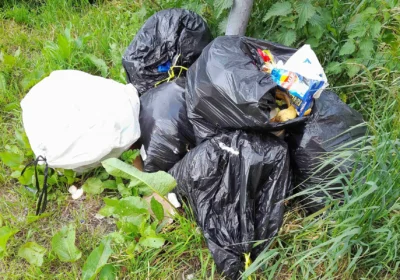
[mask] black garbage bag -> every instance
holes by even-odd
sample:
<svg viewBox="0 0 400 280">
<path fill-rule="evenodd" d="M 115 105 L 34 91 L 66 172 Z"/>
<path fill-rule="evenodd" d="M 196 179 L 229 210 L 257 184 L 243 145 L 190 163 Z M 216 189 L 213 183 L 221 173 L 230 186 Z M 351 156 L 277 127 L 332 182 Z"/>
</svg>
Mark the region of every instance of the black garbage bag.
<svg viewBox="0 0 400 280">
<path fill-rule="evenodd" d="M 295 53 L 296 49 L 265 41 L 258 40 L 246 37 L 232 36 L 223 36 L 217 38 L 204 49 L 200 57 L 188 70 L 187 94 L 188 116 L 193 125 L 198 143 L 223 131 L 239 129 L 246 130 L 262 130 L 266 131 L 277 130 L 306 121 L 304 117 L 295 119 L 282 123 L 271 123 L 271 110 L 277 107 L 275 100 L 275 92 L 278 86 L 273 81 L 270 74 L 265 73 L 260 70 L 263 63 L 262 59 L 257 50 L 269 50 L 277 61 L 281 60 L 285 62 Z"/>
<path fill-rule="evenodd" d="M 212 40 L 212 36 L 208 27 L 204 20 L 197 13 L 183 9 L 167 9 L 156 13 L 147 20 L 131 42 L 124 54 L 122 60 L 127 76 L 127 81 L 133 84 L 137 89 L 140 94 L 144 93 L 158 82 L 168 77 L 167 71 L 177 57 L 177 65 L 181 66 L 188 67 L 198 58 L 202 51 Z"/>
<path fill-rule="evenodd" d="M 311 115 L 305 124 L 293 127 L 288 132 L 288 142 L 291 153 L 296 188 L 293 192 L 299 192 L 307 190 L 308 193 L 299 198 L 308 213 L 314 213 L 323 208 L 328 198 L 339 199 L 343 196 L 342 186 L 346 183 L 340 180 L 333 181 L 331 180 L 339 178 L 341 174 L 347 174 L 354 166 L 354 161 L 350 159 L 345 161 L 339 158 L 328 164 L 323 163 L 331 156 L 329 153 L 341 147 L 349 148 L 354 145 L 354 140 L 366 135 L 366 126 L 363 126 L 364 121 L 362 115 L 341 101 L 339 97 L 333 92 L 329 91 L 323 91 L 319 99 L 315 100 Z M 337 162 L 342 162 L 341 166 Z"/>
<path fill-rule="evenodd" d="M 201 144 L 192 150 L 168 172 L 177 180 L 176 192 L 182 197 L 186 197 L 196 217 L 197 223 L 203 232 L 209 248 L 220 272 L 233 279 L 237 279 L 244 267 L 244 254 L 249 253 L 253 260 L 268 245 L 269 240 L 254 248 L 254 241 L 267 240 L 276 235 L 282 223 L 284 210 L 284 200 L 291 186 L 289 154 L 286 143 L 273 135 L 265 135 L 236 131 L 225 134 L 221 134 Z"/>
<path fill-rule="evenodd" d="M 146 155 L 142 155 L 144 171 L 150 172 L 167 171 L 173 167 L 187 152 L 190 149 L 194 147 L 195 140 L 192 126 L 187 118 L 185 98 L 185 79 L 180 78 L 174 82 L 163 83 L 159 86 L 148 91 L 140 97 L 141 105 L 140 117 L 139 119 L 141 131 L 141 137 L 140 139 Z"/>
</svg>

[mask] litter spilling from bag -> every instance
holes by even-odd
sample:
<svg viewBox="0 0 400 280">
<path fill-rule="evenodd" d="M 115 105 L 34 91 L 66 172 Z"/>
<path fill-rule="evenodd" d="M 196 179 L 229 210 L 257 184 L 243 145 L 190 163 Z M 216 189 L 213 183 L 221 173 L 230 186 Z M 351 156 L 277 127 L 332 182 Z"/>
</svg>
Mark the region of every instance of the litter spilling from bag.
<svg viewBox="0 0 400 280">
<path fill-rule="evenodd" d="M 205 21 L 197 13 L 183 9 L 168 9 L 156 13 L 148 19 L 142 27 L 137 33 L 125 52 L 123 56 L 122 63 L 125 69 L 127 76 L 127 81 L 135 86 L 140 95 L 152 88 L 160 82 L 172 79 L 175 71 L 184 75 L 188 67 L 192 65 L 204 49 L 212 39 L 211 33 Z"/>
<path fill-rule="evenodd" d="M 296 49 L 271 42 L 240 36 L 223 36 L 213 39 L 205 21 L 196 13 L 182 9 L 168 9 L 155 14 L 146 21 L 124 53 L 122 60 L 127 76 L 128 85 L 74 70 L 57 70 L 33 87 L 21 103 L 24 127 L 33 150 L 37 158 L 27 166 L 45 164 L 42 192 L 36 179 L 36 187 L 40 192 L 37 214 L 45 210 L 47 199 L 47 176 L 49 167 L 85 171 L 97 166 L 106 158 L 118 157 L 133 145 L 140 147 L 144 170 L 148 172 L 167 171 L 177 180 L 178 201 L 174 193 L 168 195 L 170 201 L 168 213 L 173 213 L 172 205 L 179 206 L 186 201 L 192 209 L 197 223 L 201 229 L 219 272 L 230 279 L 239 279 L 242 273 L 279 232 L 285 210 L 285 201 L 292 192 L 301 196 L 300 202 L 308 212 L 314 213 L 327 205 L 332 199 L 341 200 L 344 182 L 339 180 L 327 188 L 326 182 L 336 178 L 341 178 L 356 166 L 351 159 L 338 167 L 333 160 L 326 165 L 323 159 L 342 145 L 351 146 L 367 132 L 361 115 L 341 101 L 335 93 L 323 89 L 329 85 L 323 68 L 309 45 Z M 69 190 L 73 199 L 78 199 L 84 192 L 72 185 Z M 138 158 L 134 164 L 142 167 Z"/>
<path fill-rule="evenodd" d="M 254 259 L 269 243 L 270 239 L 276 235 L 283 220 L 284 206 L 284 200 L 291 186 L 289 155 L 286 143 L 273 135 L 266 134 L 262 135 L 237 131 L 219 135 L 201 144 L 192 150 L 177 164 L 170 170 L 170 174 L 177 180 L 177 192 L 188 200 L 198 223 L 206 239 L 209 248 L 219 269 L 226 276 L 237 279 L 244 268 L 243 258 L 249 254 Z M 266 240 L 255 248 L 255 241 Z"/>
<path fill-rule="evenodd" d="M 261 71 L 264 61 L 258 50 L 267 50 L 273 55 L 274 59 L 286 62 L 297 50 L 274 43 L 245 37 L 233 36 L 222 36 L 217 38 L 205 48 L 198 60 L 189 68 L 187 76 L 187 104 L 188 116 L 193 125 L 197 144 L 224 131 L 239 129 L 263 131 L 270 131 L 279 130 L 305 121 L 305 117 L 299 117 L 281 122 L 275 122 L 274 118 L 280 110 L 276 97 L 277 91 L 283 92 L 273 80 L 270 74 Z"/>
<path fill-rule="evenodd" d="M 290 108 L 295 108 L 297 115 L 302 116 L 312 107 L 312 99 L 318 98 L 323 90 L 328 86 L 326 75 L 315 54 L 309 45 L 304 45 L 284 63 L 280 60 L 277 63 L 271 53 L 267 51 L 269 55 L 266 55 L 265 51 L 261 51 L 265 62 L 262 69 L 265 73 L 270 73 L 273 81 L 280 87 L 287 91 L 290 98 Z"/>
<path fill-rule="evenodd" d="M 185 79 L 179 79 L 173 82 L 168 82 L 150 90 L 140 97 L 141 109 L 139 121 L 141 128 L 141 136 L 140 141 L 142 145 L 141 153 L 144 171 L 150 172 L 167 171 L 173 167 L 190 149 L 194 147 L 195 140 L 192 126 L 187 117 L 185 97 Z"/>
</svg>

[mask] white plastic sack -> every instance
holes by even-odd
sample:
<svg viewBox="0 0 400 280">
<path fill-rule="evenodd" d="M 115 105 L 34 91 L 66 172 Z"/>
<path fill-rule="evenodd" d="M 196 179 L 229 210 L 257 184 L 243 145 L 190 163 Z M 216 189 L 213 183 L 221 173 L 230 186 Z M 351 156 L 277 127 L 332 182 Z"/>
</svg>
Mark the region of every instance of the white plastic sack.
<svg viewBox="0 0 400 280">
<path fill-rule="evenodd" d="M 329 85 L 324 70 L 319 61 L 316 55 L 309 45 L 305 44 L 292 55 L 283 66 L 280 67 L 280 68 L 297 73 L 306 78 L 311 80 L 318 81 L 323 81 L 324 85 L 314 94 L 313 98 L 318 98 L 323 90 Z"/>
<path fill-rule="evenodd" d="M 45 157 L 49 166 L 55 168 L 72 169 L 81 172 L 100 165 L 101 160 L 111 157 L 118 157 L 134 143 L 140 136 L 139 114 L 140 106 L 137 90 L 131 84 L 125 85 L 112 80 L 99 77 L 75 70 L 59 70 L 52 73 L 32 88 L 21 102 L 23 122 L 25 130 L 34 153 Z"/>
</svg>

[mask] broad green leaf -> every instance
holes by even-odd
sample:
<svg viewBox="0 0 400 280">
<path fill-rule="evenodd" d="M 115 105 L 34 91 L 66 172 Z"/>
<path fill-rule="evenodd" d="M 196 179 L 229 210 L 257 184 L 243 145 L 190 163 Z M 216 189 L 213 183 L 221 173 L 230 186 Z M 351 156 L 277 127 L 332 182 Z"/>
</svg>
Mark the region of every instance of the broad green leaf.
<svg viewBox="0 0 400 280">
<path fill-rule="evenodd" d="M 348 33 L 350 38 L 363 37 L 369 28 L 368 19 L 369 16 L 364 15 L 366 14 L 360 13 L 362 14 L 356 14 L 350 21 L 346 28 L 346 30 Z"/>
<path fill-rule="evenodd" d="M 27 168 L 22 176 L 18 177 L 18 181 L 23 185 L 29 185 L 33 183 L 34 168 L 32 167 L 28 167 L 30 168 Z"/>
<path fill-rule="evenodd" d="M 293 16 L 289 17 L 281 18 L 280 21 L 280 25 L 285 28 L 292 29 L 296 29 L 296 24 L 295 20 Z"/>
<path fill-rule="evenodd" d="M 162 247 L 165 242 L 165 239 L 161 237 L 153 237 L 147 236 L 145 237 L 141 237 L 139 241 L 139 245 L 146 247 L 157 248 L 158 248 Z"/>
<path fill-rule="evenodd" d="M 71 56 L 72 51 L 72 47 L 70 41 L 64 35 L 60 34 L 57 38 L 57 49 L 58 49 L 56 53 L 64 60 L 69 60 L 69 59 Z"/>
<path fill-rule="evenodd" d="M 148 210 L 148 205 L 146 201 L 139 197 L 127 197 L 120 200 L 116 199 L 104 198 L 105 206 L 98 213 L 106 217 L 113 216 L 121 220 L 117 224 L 117 226 L 127 232 L 138 232 L 138 227 L 142 225 L 142 222 L 146 222 L 150 216 Z"/>
<path fill-rule="evenodd" d="M 117 279 L 117 269 L 114 265 L 110 264 L 106 264 L 101 270 L 99 276 L 99 280 L 113 280 Z"/>
<path fill-rule="evenodd" d="M 150 191 L 155 192 L 162 196 L 167 194 L 174 189 L 176 185 L 176 181 L 172 176 L 165 172 L 161 171 L 154 173 L 145 173 L 140 171 L 134 167 L 121 161 L 121 160 L 115 158 L 111 158 L 102 162 L 102 164 L 108 173 L 116 177 L 120 177 L 131 180 L 131 182 L 137 183 L 137 186 L 141 188 L 143 191 L 148 193 Z"/>
<path fill-rule="evenodd" d="M 113 214 L 116 217 L 131 216 L 135 216 L 145 214 L 149 215 L 148 214 L 148 205 L 146 201 L 144 201 L 141 197 L 129 196 L 131 197 L 126 197 L 119 200 L 118 199 L 116 205 L 114 200 L 111 204 L 107 203 L 110 202 L 105 200 L 106 204 L 107 205 L 112 206 L 114 207 Z"/>
<path fill-rule="evenodd" d="M 21 171 L 17 170 L 13 172 L 12 172 L 10 176 L 10 177 L 15 178 L 19 178 L 21 175 Z"/>
<path fill-rule="evenodd" d="M 67 183 L 70 185 L 74 183 L 75 181 L 76 176 L 76 172 L 75 172 L 72 170 L 64 170 L 64 175 L 67 179 Z"/>
<path fill-rule="evenodd" d="M 125 184 L 121 183 L 117 185 L 117 188 L 122 197 L 127 197 L 132 196 L 132 190 L 124 185 Z"/>
<path fill-rule="evenodd" d="M 35 242 L 27 242 L 27 243 L 21 246 L 18 252 L 18 256 L 23 258 L 32 265 L 38 266 L 40 267 L 43 263 L 43 258 L 46 251 L 46 249 Z"/>
<path fill-rule="evenodd" d="M 228 17 L 226 17 L 220 21 L 218 25 L 218 31 L 220 35 L 225 34 L 226 29 L 228 20 Z"/>
<path fill-rule="evenodd" d="M 103 192 L 104 188 L 103 189 L 103 184 L 101 180 L 99 178 L 91 177 L 92 178 L 88 178 L 82 187 L 85 192 L 91 194 L 99 194 Z"/>
<path fill-rule="evenodd" d="M 322 28 L 323 29 L 325 29 L 326 25 L 330 22 L 331 22 L 331 17 L 329 12 L 327 13 L 320 14 L 316 13 L 307 21 L 313 26 L 318 26 Z"/>
<path fill-rule="evenodd" d="M 111 247 L 111 237 L 107 237 L 102 240 L 101 244 L 91 252 L 86 261 L 83 267 L 82 272 L 82 280 L 91 280 L 96 278 L 96 276 L 106 264 L 113 251 Z"/>
<path fill-rule="evenodd" d="M 106 217 L 112 216 L 113 215 L 115 210 L 115 206 L 111 205 L 107 205 L 107 201 L 106 204 L 103 208 L 100 209 L 98 213 L 103 216 Z M 119 200 L 115 199 L 104 198 L 104 201 L 108 200 L 117 201 Z"/>
<path fill-rule="evenodd" d="M 303 27 L 306 23 L 316 12 L 316 10 L 309 0 L 305 0 L 307 1 L 300 1 L 295 7 L 295 9 L 298 14 L 299 18 L 298 17 L 297 28 L 299 29 Z"/>
<path fill-rule="evenodd" d="M 140 235 L 141 233 L 142 237 L 157 237 L 156 231 L 156 225 L 153 226 L 153 224 L 146 224 L 148 225 L 143 225 L 141 228 Z"/>
<path fill-rule="evenodd" d="M 1 214 L 0 215 L 0 229 L 3 225 L 3 222 L 4 220 Z"/>
<path fill-rule="evenodd" d="M 102 185 L 103 189 L 109 189 L 116 190 L 118 189 L 115 180 L 107 180 L 103 182 Z"/>
<path fill-rule="evenodd" d="M 358 37 L 360 38 L 364 37 L 366 33 L 368 30 L 368 26 L 367 24 L 363 24 L 361 25 L 360 25 L 351 30 L 351 31 L 348 36 L 353 39 Z"/>
<path fill-rule="evenodd" d="M 97 67 L 103 77 L 106 77 L 108 73 L 108 67 L 104 60 L 95 56 L 96 55 L 91 54 L 87 54 L 85 57 L 95 66 Z"/>
<path fill-rule="evenodd" d="M 103 172 L 99 172 L 101 173 L 95 176 L 101 180 L 107 180 L 110 176 L 106 171 L 101 171 Z"/>
<path fill-rule="evenodd" d="M 365 58 L 370 59 L 372 55 L 374 48 L 374 44 L 372 39 L 363 39 L 359 44 L 360 54 Z"/>
<path fill-rule="evenodd" d="M 346 63 L 347 73 L 350 78 L 354 77 L 356 75 L 360 72 L 361 68 L 360 64 L 359 66 L 355 61 L 347 60 Z"/>
<path fill-rule="evenodd" d="M 51 244 L 52 244 L 52 249 L 57 255 L 60 260 L 64 262 L 74 262 L 81 258 L 82 254 L 80 250 L 75 246 L 75 228 L 70 224 L 69 226 L 65 226 L 58 232 L 53 236 Z"/>
<path fill-rule="evenodd" d="M 312 37 L 308 39 L 307 38 L 306 44 L 308 44 L 313 48 L 317 48 L 319 46 L 320 40 L 316 39 L 318 38 Z"/>
<path fill-rule="evenodd" d="M 374 38 L 378 37 L 381 29 L 381 23 L 379 21 L 375 21 L 371 24 L 370 28 L 370 32 L 372 37 Z"/>
<path fill-rule="evenodd" d="M 342 71 L 341 63 L 337 62 L 333 61 L 335 62 L 331 62 L 327 65 L 326 69 L 326 73 L 337 74 L 341 73 Z"/>
<path fill-rule="evenodd" d="M 317 25 L 313 26 L 309 26 L 308 29 L 311 34 L 313 34 L 314 37 L 320 41 L 318 42 L 323 42 L 323 40 L 321 40 L 322 37 L 325 33 L 325 29 L 319 26 L 320 25 Z"/>
<path fill-rule="evenodd" d="M 48 181 L 47 181 L 49 185 L 56 185 L 58 182 L 58 173 L 56 172 L 54 172 L 54 174 L 48 177 Z"/>
<path fill-rule="evenodd" d="M 284 32 L 280 32 L 280 34 L 278 34 L 277 38 L 279 42 L 280 43 L 284 45 L 291 46 L 296 40 L 296 32 L 293 30 L 288 30 Z"/>
<path fill-rule="evenodd" d="M 140 151 L 137 149 L 133 150 L 128 150 L 124 152 L 121 156 L 121 158 L 124 162 L 131 163 L 140 155 Z"/>
<path fill-rule="evenodd" d="M 272 17 L 277 16 L 285 16 L 291 13 L 292 13 L 293 10 L 291 5 L 290 2 L 277 2 L 273 4 L 263 19 L 263 21 L 266 21 Z"/>
<path fill-rule="evenodd" d="M 233 4 L 233 0 L 215 0 L 214 2 L 214 6 L 216 10 L 216 17 L 219 18 L 223 11 L 230 8 Z"/>
<path fill-rule="evenodd" d="M 136 216 L 129 216 L 121 217 L 119 221 L 116 223 L 118 228 L 123 232 L 127 234 L 137 234 L 139 233 L 141 228 L 146 225 L 147 220 L 149 219 L 149 215 L 147 213 L 143 213 Z"/>
<path fill-rule="evenodd" d="M 376 13 L 378 12 L 376 8 L 372 7 L 369 7 L 365 9 L 362 13 L 362 14 L 367 16 L 372 15 L 378 14 Z"/>
<path fill-rule="evenodd" d="M 339 54 L 340 56 L 352 54 L 355 50 L 355 48 L 356 48 L 353 40 L 348 40 L 342 47 L 340 50 Z"/>
<path fill-rule="evenodd" d="M 164 218 L 164 210 L 162 204 L 159 202 L 153 197 L 152 198 L 150 204 L 151 204 L 151 208 L 156 218 L 160 221 L 162 221 Z"/>
<path fill-rule="evenodd" d="M 11 152 L 1 152 L 0 154 L 0 158 L 3 163 L 7 166 L 13 168 L 18 167 L 23 164 L 24 157 L 23 155 Z"/>
<path fill-rule="evenodd" d="M 5 226 L 0 228 L 0 259 L 3 258 L 6 252 L 6 246 L 7 242 L 11 236 L 13 236 L 19 230 L 12 229 L 7 226 Z"/>
</svg>

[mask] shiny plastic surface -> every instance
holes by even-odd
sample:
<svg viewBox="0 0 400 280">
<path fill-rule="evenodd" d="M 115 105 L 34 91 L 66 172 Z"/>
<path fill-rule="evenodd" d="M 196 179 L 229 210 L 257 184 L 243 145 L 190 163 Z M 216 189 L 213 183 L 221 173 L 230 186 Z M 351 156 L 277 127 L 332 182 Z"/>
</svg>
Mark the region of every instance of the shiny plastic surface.
<svg viewBox="0 0 400 280">
<path fill-rule="evenodd" d="M 175 190 L 179 194 L 187 199 L 193 211 L 199 226 L 203 232 L 210 250 L 219 270 L 226 276 L 232 279 L 238 279 L 243 268 L 245 253 L 251 253 L 251 258 L 255 259 L 260 252 L 269 243 L 268 239 L 276 235 L 282 223 L 284 210 L 284 199 L 290 190 L 291 182 L 289 156 L 286 143 L 274 136 L 269 134 L 262 135 L 238 131 L 219 135 L 201 144 L 192 150 L 168 172 L 176 178 L 178 184 Z M 254 241 L 268 240 L 253 249 Z"/>
<path fill-rule="evenodd" d="M 195 140 L 192 126 L 187 118 L 184 88 L 185 79 L 179 79 L 175 82 L 164 83 L 148 91 L 140 97 L 141 106 L 139 122 L 142 132 L 140 140 L 145 149 L 146 155 L 143 163 L 144 171 L 150 172 L 167 171 L 185 155 L 190 148 L 194 147 Z"/>
<path fill-rule="evenodd" d="M 168 77 L 168 73 L 164 71 L 159 72 L 158 67 L 168 62 L 172 63 L 176 56 L 180 55 L 176 65 L 188 67 L 196 60 L 203 50 L 212 39 L 210 31 L 204 20 L 196 13 L 183 9 L 167 9 L 156 13 L 147 20 L 131 42 L 124 54 L 122 60 L 127 76 L 127 81 L 133 84 L 137 89 L 140 94 L 144 93 L 158 82 Z"/>
<path fill-rule="evenodd" d="M 281 123 L 271 123 L 271 110 L 277 107 L 275 97 L 276 83 L 272 80 L 271 75 L 260 70 L 264 62 L 256 49 L 269 50 L 276 60 L 281 60 L 285 62 L 295 53 L 296 49 L 265 41 L 258 40 L 246 37 L 232 36 L 223 36 L 217 38 L 204 49 L 200 57 L 188 70 L 187 99 L 188 117 L 193 124 L 196 137 L 198 143 L 210 138 L 223 131 L 239 129 L 252 131 L 257 130 L 268 131 L 280 129 L 303 122 L 307 118 L 299 118 Z"/>
<path fill-rule="evenodd" d="M 366 134 L 366 127 L 363 126 L 352 129 L 351 128 L 364 122 L 361 114 L 356 111 L 341 101 L 339 97 L 333 92 L 329 91 L 323 91 L 319 99 L 315 99 L 311 117 L 305 124 L 289 130 L 287 139 L 291 153 L 296 186 L 299 185 L 294 191 L 301 191 L 307 189 L 314 189 L 309 195 L 302 197 L 301 201 L 310 214 L 322 209 L 325 205 L 326 199 L 328 195 L 339 199 L 343 196 L 342 187 L 343 182 L 337 182 L 336 184 L 326 185 L 326 182 L 338 177 L 342 173 L 347 172 L 346 168 L 353 168 L 354 164 L 351 160 L 339 167 L 333 163 L 321 168 L 321 164 L 328 153 L 343 145 L 361 137 Z M 319 186 L 330 187 L 328 192 L 318 191 Z"/>
</svg>

